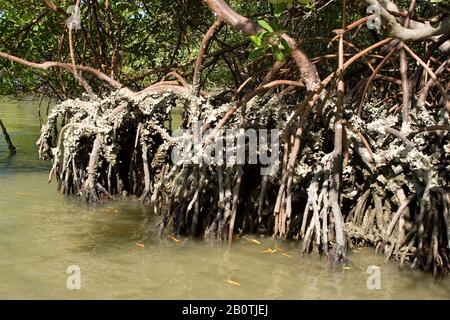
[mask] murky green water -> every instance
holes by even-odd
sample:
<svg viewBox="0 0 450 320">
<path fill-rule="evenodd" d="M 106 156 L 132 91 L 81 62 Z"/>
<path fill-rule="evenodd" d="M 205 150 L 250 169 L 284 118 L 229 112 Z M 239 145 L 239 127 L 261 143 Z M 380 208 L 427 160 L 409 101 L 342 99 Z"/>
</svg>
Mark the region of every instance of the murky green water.
<svg viewBox="0 0 450 320">
<path fill-rule="evenodd" d="M 342 273 L 333 273 L 322 258 L 311 256 L 302 256 L 296 244 L 275 243 L 270 239 L 257 238 L 260 244 L 243 239 L 238 241 L 231 250 L 197 241 L 178 239 L 159 240 L 154 229 L 159 219 L 151 215 L 137 201 L 129 200 L 106 204 L 89 205 L 56 193 L 54 184 L 47 184 L 49 164 L 37 159 L 35 142 L 39 133 L 39 123 L 36 104 L 7 102 L 3 100 L 0 104 L 0 114 L 17 148 L 17 156 L 10 157 L 2 136 L 0 136 L 0 298 L 53 299 L 88 298 L 115 299 L 349 299 L 450 298 L 450 278 L 436 282 L 427 274 L 402 270 L 394 263 L 384 264 L 383 258 L 374 254 L 372 249 L 361 249 L 350 255 L 355 267 Z M 67 268 L 72 265 L 80 266 L 81 273 L 81 290 L 70 290 L 66 288 Z M 367 289 L 367 268 L 370 264 L 381 267 L 381 290 Z M 280 247 L 285 250 L 274 253 L 262 253 L 268 248 Z"/>
</svg>

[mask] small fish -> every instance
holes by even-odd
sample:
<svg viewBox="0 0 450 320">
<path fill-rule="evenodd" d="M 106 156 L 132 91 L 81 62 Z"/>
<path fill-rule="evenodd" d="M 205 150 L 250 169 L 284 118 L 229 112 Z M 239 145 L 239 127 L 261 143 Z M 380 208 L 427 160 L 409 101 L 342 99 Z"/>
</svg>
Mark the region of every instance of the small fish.
<svg viewBox="0 0 450 320">
<path fill-rule="evenodd" d="M 347 266 L 345 266 L 344 265 L 343 270 L 351 270 L 351 268 Z"/>
<path fill-rule="evenodd" d="M 229 279 L 226 281 L 230 284 L 237 286 L 241 286 L 241 284 L 235 281 Z"/>
<path fill-rule="evenodd" d="M 286 253 L 283 253 L 283 256 L 290 258 L 292 258 L 292 256 Z"/>
<path fill-rule="evenodd" d="M 171 237 L 170 235 L 170 239 L 171 239 L 177 243 L 181 242 L 182 241 L 176 238 L 176 237 L 172 235 Z"/>
<path fill-rule="evenodd" d="M 242 237 L 245 239 L 249 242 L 251 243 L 258 244 L 258 245 L 261 244 L 258 240 L 247 237 Z"/>
<path fill-rule="evenodd" d="M 142 243 L 136 243 L 136 246 L 141 248 L 145 248 L 145 245 Z"/>
<path fill-rule="evenodd" d="M 275 249 L 269 248 L 263 251 L 260 252 L 262 253 L 268 253 L 272 254 L 277 252 L 279 250 Z"/>
</svg>

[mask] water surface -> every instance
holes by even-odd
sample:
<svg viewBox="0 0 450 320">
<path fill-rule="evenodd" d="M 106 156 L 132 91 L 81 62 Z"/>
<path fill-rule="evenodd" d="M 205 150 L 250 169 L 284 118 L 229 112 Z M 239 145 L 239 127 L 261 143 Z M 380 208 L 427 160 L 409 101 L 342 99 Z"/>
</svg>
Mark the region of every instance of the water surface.
<svg viewBox="0 0 450 320">
<path fill-rule="evenodd" d="M 0 114 L 17 148 L 17 156 L 10 157 L 4 139 L 0 135 L 0 298 L 27 299 L 243 299 L 444 299 L 450 299 L 450 282 L 449 278 L 434 281 L 430 275 L 399 268 L 395 263 L 385 264 L 382 256 L 377 256 L 371 248 L 362 248 L 350 253 L 354 267 L 334 274 L 322 257 L 301 255 L 298 244 L 276 243 L 271 239 L 254 237 L 260 244 L 244 239 L 238 240 L 230 251 L 224 246 L 214 246 L 203 242 L 183 239 L 157 239 L 155 228 L 159 220 L 134 199 L 122 200 L 113 203 L 89 205 L 76 199 L 58 194 L 54 183 L 47 184 L 50 163 L 38 160 L 36 142 L 40 129 L 36 103 L 0 100 Z M 70 290 L 66 288 L 67 268 L 72 265 L 80 266 L 81 273 L 81 290 Z M 367 267 L 374 264 L 381 268 L 381 290 L 367 289 Z M 267 248 L 283 249 L 273 253 L 264 253 Z"/>
</svg>

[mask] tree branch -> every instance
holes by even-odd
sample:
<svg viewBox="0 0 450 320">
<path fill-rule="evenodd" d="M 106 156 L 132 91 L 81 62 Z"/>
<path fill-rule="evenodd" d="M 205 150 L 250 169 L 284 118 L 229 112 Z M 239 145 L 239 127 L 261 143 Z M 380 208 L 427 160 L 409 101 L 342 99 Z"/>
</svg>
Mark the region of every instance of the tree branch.
<svg viewBox="0 0 450 320">
<path fill-rule="evenodd" d="M 394 15 L 387 10 L 399 11 L 398 10 L 395 5 L 389 1 L 365 0 L 366 4 L 377 6 L 380 10 L 381 17 L 385 20 L 388 31 L 392 37 L 406 41 L 416 41 L 446 33 L 450 28 L 450 18 L 447 18 L 440 22 L 434 24 L 422 23 L 415 21 L 411 21 L 411 28 L 406 28 L 399 23 Z"/>
<path fill-rule="evenodd" d="M 218 18 L 214 23 L 209 29 L 204 36 L 201 43 L 194 71 L 193 88 L 194 95 L 198 96 L 200 94 L 201 84 L 201 76 L 203 68 L 203 64 L 206 52 L 207 52 L 208 46 L 215 34 L 219 31 L 222 26 L 222 21 Z"/>
<path fill-rule="evenodd" d="M 210 9 L 222 20 L 233 28 L 242 32 L 247 35 L 256 35 L 264 30 L 256 23 L 252 20 L 246 17 L 240 15 L 232 9 L 222 0 L 204 0 Z M 308 90 L 314 90 L 320 83 L 320 79 L 316 69 L 308 57 L 299 47 L 296 41 L 285 33 L 281 37 L 288 43 L 291 49 L 291 55 L 299 68 L 301 79 L 307 86 Z"/>
<path fill-rule="evenodd" d="M 9 53 L 0 52 L 0 57 L 14 62 L 34 68 L 43 70 L 47 70 L 50 68 L 60 68 L 65 69 L 72 72 L 72 64 L 65 63 L 52 61 L 48 61 L 43 63 L 39 63 L 28 61 L 24 59 L 8 54 Z M 87 72 L 92 74 L 101 80 L 106 82 L 115 88 L 118 89 L 125 87 L 121 83 L 111 78 L 102 72 L 96 69 L 89 67 L 80 65 L 76 65 L 76 69 Z"/>
<path fill-rule="evenodd" d="M 52 11 L 61 15 L 67 18 L 69 17 L 69 14 L 61 8 L 56 5 L 50 0 L 43 0 L 44 4 Z"/>
</svg>

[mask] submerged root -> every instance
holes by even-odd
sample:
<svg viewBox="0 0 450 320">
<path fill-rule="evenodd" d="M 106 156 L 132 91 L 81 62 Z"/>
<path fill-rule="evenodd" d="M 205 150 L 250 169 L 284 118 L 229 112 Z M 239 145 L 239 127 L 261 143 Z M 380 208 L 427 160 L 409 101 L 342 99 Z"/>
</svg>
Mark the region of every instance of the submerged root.
<svg viewBox="0 0 450 320">
<path fill-rule="evenodd" d="M 104 99 L 93 97 L 66 101 L 54 108 L 42 130 L 38 143 L 40 158 L 51 159 L 53 164 L 49 180 L 56 176 L 58 189 L 63 194 L 76 194 L 90 202 L 119 195 L 142 195 L 145 201 L 152 188 L 152 177 L 156 176 L 161 169 L 161 165 L 150 166 L 151 161 L 160 162 L 161 153 L 158 148 L 164 143 L 163 133 L 154 130 L 155 127 L 164 127 L 164 122 L 168 120 L 171 110 L 179 100 L 190 99 L 187 95 L 183 96 L 170 92 L 162 94 L 134 94 L 126 90 L 121 90 Z"/>
<path fill-rule="evenodd" d="M 38 142 L 41 158 L 53 160 L 51 177 L 56 177 L 58 189 L 61 193 L 78 195 L 88 201 L 103 200 L 125 195 L 135 195 L 144 203 L 151 203 L 153 211 L 162 217 L 159 232 L 161 238 L 166 233 L 200 237 L 209 241 L 232 242 L 234 234 L 255 233 L 280 239 L 301 239 L 304 253 L 315 251 L 329 256 L 332 262 L 347 262 L 347 246 L 370 245 L 388 258 L 439 274 L 449 272 L 450 204 L 448 168 L 450 153 L 447 131 L 419 130 L 424 127 L 441 128 L 442 114 L 421 110 L 411 114 L 418 119 L 412 128 L 399 128 L 397 116 L 378 115 L 375 110 L 368 107 L 365 123 L 357 115 L 342 123 L 344 160 L 340 188 L 335 190 L 333 169 L 336 164 L 333 148 L 333 139 L 335 104 L 327 98 L 321 101 L 320 119 L 316 118 L 317 110 L 304 111 L 302 120 L 292 124 L 290 119 L 302 98 L 292 94 L 279 97 L 260 96 L 246 102 L 245 129 L 278 129 L 288 133 L 281 141 L 279 154 L 281 169 L 261 176 L 261 169 L 268 167 L 260 164 L 237 164 L 232 157 L 223 162 L 206 163 L 201 156 L 215 143 L 226 136 L 226 129 L 240 129 L 242 122 L 234 112 L 238 109 L 231 99 L 202 98 L 176 92 L 133 94 L 123 89 L 104 99 L 93 97 L 66 101 L 54 108 Z M 199 122 L 202 138 L 199 149 L 178 158 L 172 155 L 186 137 L 193 139 Z M 182 136 L 172 134 L 171 111 L 176 105 L 183 107 Z M 247 160 L 252 146 L 244 139 Z M 276 143 L 267 139 L 266 149 L 270 150 Z M 230 137 L 237 142 L 240 133 L 236 130 Z M 345 238 L 343 246 L 338 234 Z M 227 145 L 221 149 L 226 154 Z M 336 220 L 340 215 L 344 221 Z"/>
</svg>

